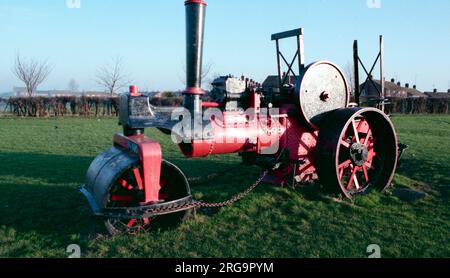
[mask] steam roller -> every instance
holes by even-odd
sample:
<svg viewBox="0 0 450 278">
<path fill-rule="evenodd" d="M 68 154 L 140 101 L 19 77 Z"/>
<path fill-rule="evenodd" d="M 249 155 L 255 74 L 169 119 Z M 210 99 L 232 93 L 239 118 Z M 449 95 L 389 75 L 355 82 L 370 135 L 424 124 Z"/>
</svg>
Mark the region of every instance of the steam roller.
<svg viewBox="0 0 450 278">
<path fill-rule="evenodd" d="M 108 231 L 112 234 L 133 234 L 177 225 L 194 210 L 201 207 L 220 207 L 238 201 L 260 184 L 271 184 L 280 186 L 313 182 L 327 191 L 350 198 L 369 193 L 372 189 L 383 190 L 390 185 L 395 172 L 398 158 L 398 144 L 395 129 L 388 116 L 378 109 L 354 107 L 350 105 L 350 90 L 345 75 L 337 65 L 328 61 L 320 61 L 305 65 L 303 46 L 303 29 L 297 29 L 272 35 L 272 40 L 276 42 L 278 73 L 275 86 L 267 87 L 244 77 L 222 76 L 213 81 L 210 93 L 202 90 L 202 60 L 206 2 L 201 0 L 190 0 L 185 2 L 186 16 L 186 88 L 183 93 L 183 107 L 160 107 L 150 105 L 150 96 L 140 93 L 136 86 L 130 86 L 130 92 L 120 96 L 120 122 L 124 132 L 114 136 L 114 146 L 93 161 L 86 175 L 86 183 L 81 189 L 94 214 L 103 220 Z M 235 153 L 242 157 L 242 163 L 248 166 L 255 165 L 261 167 L 261 174 L 253 185 L 247 190 L 222 203 L 204 203 L 193 199 L 187 178 L 177 166 L 163 159 L 160 143 L 144 135 L 145 128 L 153 128 L 167 134 L 167 141 L 172 140 L 187 159 Z M 294 59 L 290 63 L 281 52 L 279 41 L 295 37 L 298 47 Z M 288 66 L 288 72 L 282 72 L 283 62 Z"/>
</svg>

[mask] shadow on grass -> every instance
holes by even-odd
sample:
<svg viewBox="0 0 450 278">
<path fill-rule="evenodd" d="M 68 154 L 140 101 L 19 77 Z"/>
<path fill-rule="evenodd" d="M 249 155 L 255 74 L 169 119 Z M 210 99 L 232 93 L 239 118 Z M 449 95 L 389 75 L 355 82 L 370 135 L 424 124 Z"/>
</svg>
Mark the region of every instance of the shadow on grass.
<svg viewBox="0 0 450 278">
<path fill-rule="evenodd" d="M 76 187 L 70 186 L 71 187 L 41 185 L 1 183 L 0 190 L 5 193 L 0 198 L 1 205 L 0 210 L 2 217 L 0 221 L 0 226 L 14 227 L 18 232 L 34 232 L 46 234 L 64 235 L 65 234 L 76 234 L 86 231 L 86 216 L 90 214 L 89 208 L 84 201 L 83 197 Z"/>
<path fill-rule="evenodd" d="M 450 196 L 450 166 L 446 164 L 439 164 L 424 160 L 415 159 L 410 157 L 403 160 L 401 167 L 397 171 L 397 173 L 408 177 L 409 178 L 419 181 L 425 184 L 441 194 L 441 197 L 448 200 Z"/>
<path fill-rule="evenodd" d="M 39 179 L 47 182 L 56 183 L 83 183 L 85 178 L 85 174 L 88 168 L 95 157 L 81 156 L 70 156 L 46 154 L 22 153 L 0 153 L 0 161 L 4 162 L 0 168 L 0 176 L 8 176 L 25 177 L 35 179 Z M 187 177 L 207 175 L 223 171 L 239 164 L 239 160 L 222 161 L 215 159 L 186 159 L 181 157 L 172 158 L 168 160 L 178 166 L 184 172 Z"/>
<path fill-rule="evenodd" d="M 94 157 L 70 156 L 46 154 L 22 153 L 0 153 L 0 161 L 4 162 L 0 168 L 0 176 L 13 176 L 19 178 L 26 178 L 35 179 L 36 181 L 52 183 L 65 184 L 82 183 L 85 177 L 85 173 Z"/>
<path fill-rule="evenodd" d="M 98 229 L 98 221 L 94 221 L 86 201 L 78 189 L 84 181 L 85 173 L 94 157 L 89 157 L 26 153 L 0 153 L 0 161 L 5 162 L 0 169 L 0 216 L 0 227 L 4 226 L 15 229 L 18 233 L 38 233 L 61 241 L 65 245 L 68 238 L 75 236 L 90 240 L 96 233 L 105 231 Z M 224 169 L 233 165 L 233 161 L 224 162 L 212 160 L 185 160 L 180 158 L 170 160 L 176 164 L 181 164 L 181 167 L 188 177 L 192 173 L 214 172 L 215 169 Z M 204 185 L 199 189 L 206 195 L 213 194 L 218 189 Z M 239 186 L 230 186 L 229 191 L 239 191 Z M 243 170 L 238 170 L 241 176 Z M 225 177 L 219 177 L 221 181 Z"/>
</svg>

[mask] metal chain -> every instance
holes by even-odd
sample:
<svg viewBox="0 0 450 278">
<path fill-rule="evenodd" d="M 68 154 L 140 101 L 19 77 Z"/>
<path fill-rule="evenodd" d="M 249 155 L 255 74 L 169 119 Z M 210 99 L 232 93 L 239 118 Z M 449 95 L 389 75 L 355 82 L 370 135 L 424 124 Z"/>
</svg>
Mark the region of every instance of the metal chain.
<svg viewBox="0 0 450 278">
<path fill-rule="evenodd" d="M 195 201 L 194 203 L 196 208 L 218 208 L 228 206 L 233 204 L 243 199 L 244 198 L 260 185 L 266 176 L 268 172 L 269 171 L 265 171 L 261 177 L 257 180 L 248 188 L 244 191 L 240 193 L 233 196 L 233 197 L 226 201 L 214 203 L 211 203 L 199 201 Z"/>
<path fill-rule="evenodd" d="M 265 171 L 261 177 L 257 180 L 248 188 L 240 193 L 235 195 L 231 198 L 225 201 L 221 202 L 215 202 L 193 201 L 182 204 L 178 203 L 167 207 L 156 208 L 147 210 L 145 214 L 151 215 L 152 214 L 158 215 L 187 210 L 197 208 L 195 209 L 204 208 L 219 208 L 231 205 L 241 200 L 251 193 L 255 189 L 259 186 L 267 175 L 268 171 Z"/>
</svg>

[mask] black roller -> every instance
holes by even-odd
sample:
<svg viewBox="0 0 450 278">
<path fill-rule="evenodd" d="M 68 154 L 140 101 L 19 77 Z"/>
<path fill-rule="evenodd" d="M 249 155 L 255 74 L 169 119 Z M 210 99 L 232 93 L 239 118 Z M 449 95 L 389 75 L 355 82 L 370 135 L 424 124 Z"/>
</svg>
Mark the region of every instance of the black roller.
<svg viewBox="0 0 450 278">
<path fill-rule="evenodd" d="M 109 199 L 109 193 L 112 186 L 119 178 L 121 176 L 134 165 L 139 164 L 139 157 L 132 153 L 124 151 L 115 147 L 113 147 L 97 157 L 91 164 L 87 172 L 85 187 L 88 192 L 93 196 L 96 203 L 100 209 L 104 209 L 108 205 Z"/>
<path fill-rule="evenodd" d="M 398 155 L 397 140 L 395 129 L 389 118 L 380 110 L 373 108 L 348 108 L 334 111 L 327 114 L 320 123 L 320 129 L 317 153 L 317 169 L 321 183 L 330 191 L 342 193 L 349 198 L 369 192 L 373 188 L 383 190 L 391 184 L 396 168 Z"/>
<path fill-rule="evenodd" d="M 89 201 L 91 206 L 95 213 L 101 213 L 103 209 L 120 208 L 129 208 L 141 206 L 144 199 L 144 191 L 139 186 L 136 178 L 142 174 L 141 164 L 138 156 L 132 153 L 113 147 L 96 158 L 92 163 L 87 173 L 86 180 L 86 184 L 82 191 Z M 187 210 L 179 212 L 146 218 L 142 217 L 138 219 L 130 219 L 130 217 L 118 217 L 105 219 L 105 226 L 110 234 L 121 234 L 125 233 L 132 234 L 162 228 L 174 227 L 182 221 L 193 210 Z M 180 169 L 170 162 L 163 160 L 162 164 L 160 181 L 161 189 L 159 193 L 159 198 L 162 203 L 170 202 L 191 196 L 189 184 L 187 179 Z"/>
</svg>

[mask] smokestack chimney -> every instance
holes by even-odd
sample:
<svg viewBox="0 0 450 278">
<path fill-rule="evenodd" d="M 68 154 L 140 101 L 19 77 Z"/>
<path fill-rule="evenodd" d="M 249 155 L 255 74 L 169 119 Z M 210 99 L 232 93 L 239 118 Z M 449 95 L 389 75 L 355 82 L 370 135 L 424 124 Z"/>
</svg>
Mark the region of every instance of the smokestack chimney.
<svg viewBox="0 0 450 278">
<path fill-rule="evenodd" d="M 201 89 L 203 45 L 204 33 L 204 27 L 207 3 L 203 0 L 185 0 L 186 18 L 186 77 L 187 87 L 184 93 L 184 106 L 192 112 L 197 113 L 201 113 L 202 109 L 201 97 L 205 92 Z"/>
</svg>

